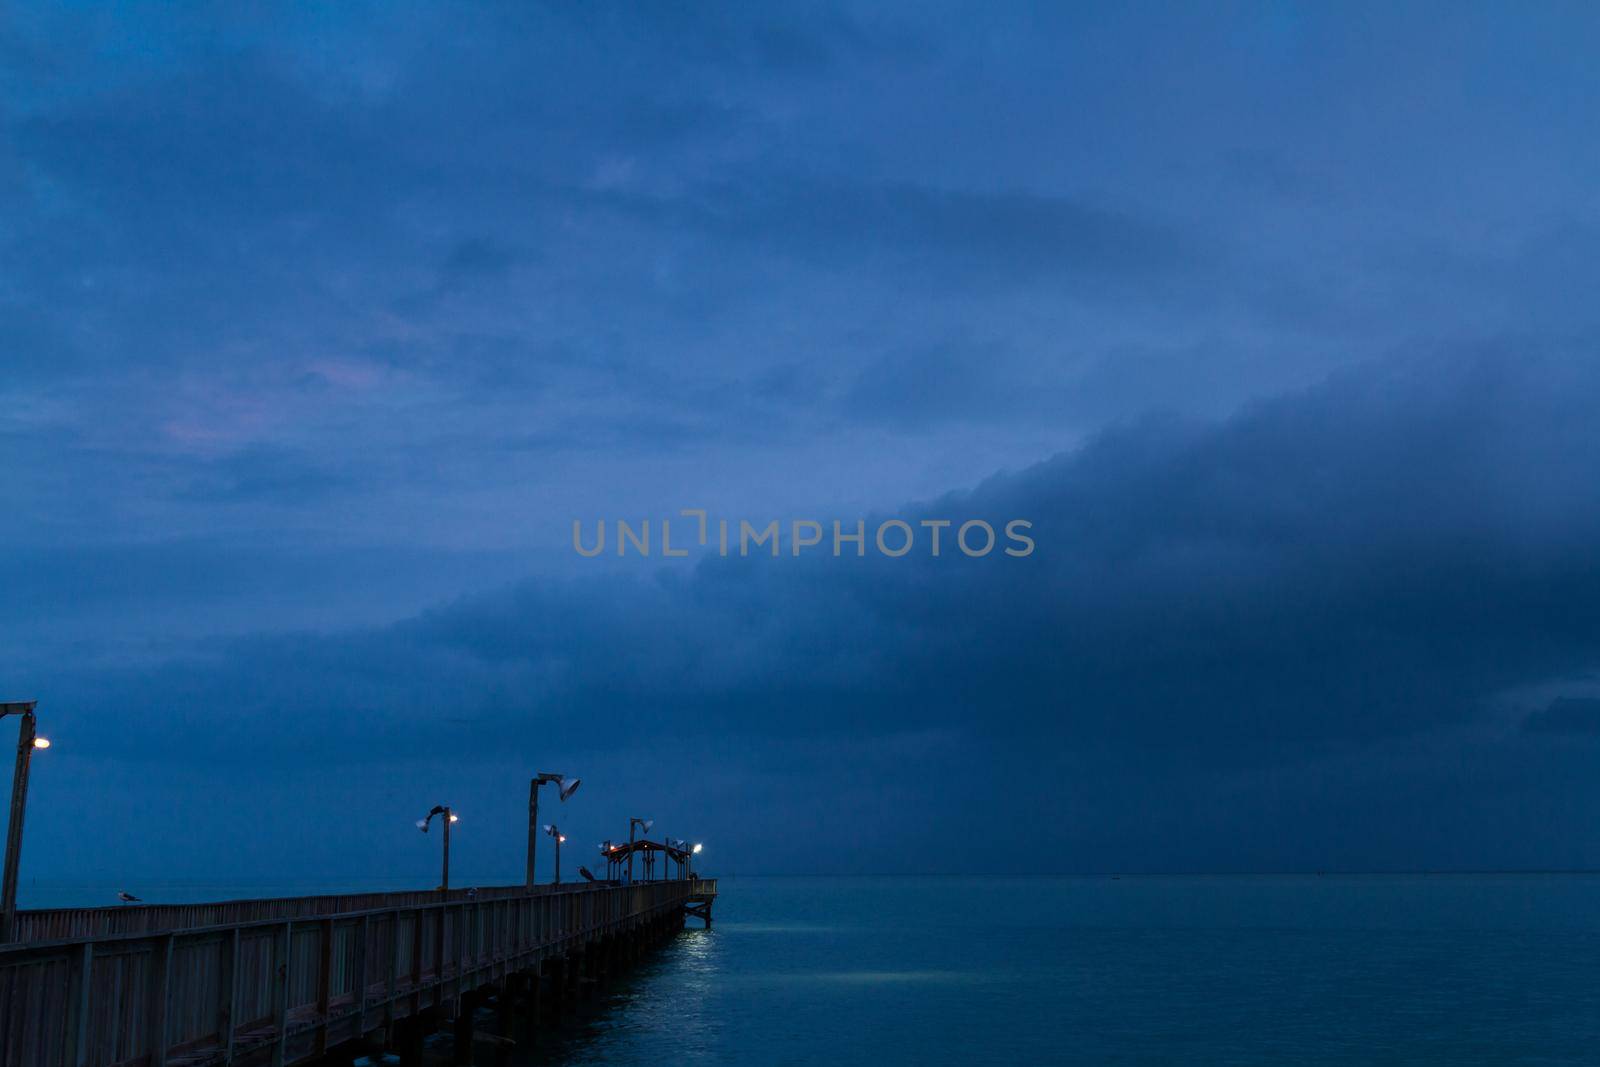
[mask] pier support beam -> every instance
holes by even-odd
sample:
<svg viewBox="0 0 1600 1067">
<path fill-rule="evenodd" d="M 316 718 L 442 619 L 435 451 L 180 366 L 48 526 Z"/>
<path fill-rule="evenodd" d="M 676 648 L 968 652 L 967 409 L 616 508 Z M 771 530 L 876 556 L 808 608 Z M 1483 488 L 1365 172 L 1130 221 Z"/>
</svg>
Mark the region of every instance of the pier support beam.
<svg viewBox="0 0 1600 1067">
<path fill-rule="evenodd" d="M 401 1021 L 397 1027 L 396 1051 L 400 1059 L 401 1067 L 422 1067 L 423 1040 L 427 1030 L 426 1017 L 421 1014 Z"/>
<path fill-rule="evenodd" d="M 511 1053 L 518 1036 L 516 1023 L 520 989 L 525 983 L 525 976 L 513 975 L 505 979 L 496 998 L 499 1037 L 507 1040 L 496 1045 L 495 1056 L 496 1067 L 508 1067 L 511 1061 Z"/>
<path fill-rule="evenodd" d="M 458 999 L 453 1027 L 453 1061 L 456 1067 L 470 1067 L 472 1062 L 473 1044 L 473 1022 L 478 999 L 476 993 L 464 993 Z"/>
<path fill-rule="evenodd" d="M 533 1044 L 541 1022 L 542 1002 L 542 975 L 536 970 L 529 975 L 526 985 L 527 1002 L 524 1023 L 524 1036 L 529 1046 Z"/>
<path fill-rule="evenodd" d="M 529 974 L 526 989 L 527 1008 L 524 1020 L 526 1031 L 525 1035 L 531 1045 L 537 1031 L 545 1021 L 546 1005 L 544 994 L 544 980 L 541 967 L 536 966 Z"/>
<path fill-rule="evenodd" d="M 549 980 L 548 1014 L 550 1022 L 554 1025 L 559 1025 L 564 1021 L 566 1004 L 565 975 L 565 961 L 559 956 L 546 961 L 545 967 Z"/>
<path fill-rule="evenodd" d="M 583 977 L 584 955 L 580 950 L 570 955 L 564 972 L 567 982 L 567 998 L 572 1007 L 572 1013 L 577 1014 L 581 1009 L 583 994 Z"/>
</svg>

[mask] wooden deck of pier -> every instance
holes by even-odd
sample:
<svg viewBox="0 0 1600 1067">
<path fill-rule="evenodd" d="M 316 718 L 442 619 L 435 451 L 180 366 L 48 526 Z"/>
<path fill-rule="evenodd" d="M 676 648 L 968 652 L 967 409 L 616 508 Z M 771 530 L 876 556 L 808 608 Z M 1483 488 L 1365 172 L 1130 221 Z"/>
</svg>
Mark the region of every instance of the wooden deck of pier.
<svg viewBox="0 0 1600 1067">
<path fill-rule="evenodd" d="M 360 1040 L 402 1045 L 409 1024 L 414 1063 L 417 1025 L 466 1018 L 465 1043 L 471 1047 L 470 1006 L 492 994 L 506 1006 L 531 999 L 537 1021 L 541 979 L 561 997 L 635 956 L 640 947 L 682 928 L 686 912 L 708 915 L 716 880 L 683 878 L 625 885 L 602 883 L 292 898 L 204 904 L 23 911 L 17 915 L 17 941 L 0 946 L 0 1067 L 190 1067 L 307 1064 Z"/>
</svg>

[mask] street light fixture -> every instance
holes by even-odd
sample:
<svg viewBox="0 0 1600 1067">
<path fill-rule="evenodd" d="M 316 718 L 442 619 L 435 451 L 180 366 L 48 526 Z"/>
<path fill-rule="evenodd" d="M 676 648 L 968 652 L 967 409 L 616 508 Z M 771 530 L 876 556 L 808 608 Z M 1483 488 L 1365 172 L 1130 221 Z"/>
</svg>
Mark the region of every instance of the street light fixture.
<svg viewBox="0 0 1600 1067">
<path fill-rule="evenodd" d="M 565 842 L 566 838 L 555 824 L 546 824 L 543 828 L 544 832 L 555 839 L 555 874 L 553 884 L 560 884 L 560 845 Z"/>
<path fill-rule="evenodd" d="M 449 807 L 444 805 L 436 805 L 423 819 L 417 820 L 416 826 L 424 834 L 428 833 L 432 819 L 436 816 L 442 816 L 443 834 L 443 864 L 440 891 L 448 895 L 449 885 L 449 869 L 451 834 L 451 826 L 459 820 Z"/>
<path fill-rule="evenodd" d="M 526 868 L 526 888 L 531 891 L 535 883 L 535 866 L 538 820 L 538 791 L 543 784 L 552 783 L 557 786 L 559 800 L 564 803 L 577 789 L 581 783 L 581 778 L 574 777 L 569 778 L 561 774 L 542 772 L 530 781 L 527 863 Z"/>
<path fill-rule="evenodd" d="M 0 939 L 9 943 L 13 938 L 22 836 L 32 754 L 35 748 L 44 749 L 50 746 L 48 739 L 38 737 L 36 732 L 35 701 L 20 702 L 0 702 L 0 717 L 15 714 L 20 717 L 19 734 L 12 791 L 3 875 L 0 879 Z"/>
</svg>

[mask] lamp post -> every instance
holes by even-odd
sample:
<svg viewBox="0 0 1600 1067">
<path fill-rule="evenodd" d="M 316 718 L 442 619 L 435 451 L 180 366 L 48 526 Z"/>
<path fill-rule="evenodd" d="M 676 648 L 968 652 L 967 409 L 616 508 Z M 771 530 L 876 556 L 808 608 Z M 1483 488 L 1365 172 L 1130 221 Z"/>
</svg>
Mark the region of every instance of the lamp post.
<svg viewBox="0 0 1600 1067">
<path fill-rule="evenodd" d="M 697 844 L 692 844 L 683 838 L 670 842 L 677 851 L 678 855 L 674 857 L 679 864 L 679 878 L 693 879 L 692 865 L 693 856 L 701 851 L 703 845 Z"/>
<path fill-rule="evenodd" d="M 691 881 L 694 877 L 693 868 L 693 856 L 697 855 L 702 851 L 703 845 L 700 843 L 695 843 L 690 851 L 690 855 L 688 863 L 688 876 Z"/>
<path fill-rule="evenodd" d="M 631 884 L 633 880 L 633 846 L 635 839 L 635 829 L 636 825 L 647 835 L 653 825 L 653 819 L 646 819 L 635 817 L 630 817 L 629 824 L 629 832 L 628 879 Z"/>
<path fill-rule="evenodd" d="M 543 828 L 545 833 L 555 838 L 555 872 L 553 884 L 560 884 L 560 846 L 566 839 L 555 824 L 546 824 Z"/>
<path fill-rule="evenodd" d="M 12 791 L 4 864 L 3 879 L 0 883 L 0 940 L 8 942 L 13 939 L 22 837 L 32 752 L 37 748 L 49 748 L 50 742 L 36 734 L 35 701 L 0 703 L 0 717 L 12 714 L 20 715 L 19 733 Z"/>
<path fill-rule="evenodd" d="M 581 782 L 580 778 L 567 779 L 565 775 L 542 772 L 530 781 L 527 860 L 526 865 L 526 888 L 531 891 L 535 884 L 535 864 L 538 827 L 538 791 L 541 786 L 548 783 L 553 783 L 557 786 L 559 799 L 564 803 L 577 789 Z"/>
<path fill-rule="evenodd" d="M 442 816 L 443 830 L 443 859 L 441 885 L 441 893 L 448 894 L 449 887 L 449 868 L 451 833 L 451 827 L 458 819 L 449 806 L 436 805 L 424 819 L 418 820 L 416 824 L 419 830 L 426 834 L 434 816 Z"/>
</svg>

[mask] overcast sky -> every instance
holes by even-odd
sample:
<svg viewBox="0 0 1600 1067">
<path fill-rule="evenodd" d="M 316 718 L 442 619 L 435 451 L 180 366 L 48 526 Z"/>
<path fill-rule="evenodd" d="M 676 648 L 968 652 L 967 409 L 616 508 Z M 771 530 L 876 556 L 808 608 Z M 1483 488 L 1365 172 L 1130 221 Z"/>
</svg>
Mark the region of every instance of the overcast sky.
<svg viewBox="0 0 1600 1067">
<path fill-rule="evenodd" d="M 525 780 L 535 769 L 582 773 L 586 786 L 561 812 L 587 855 L 635 814 L 699 839 L 724 872 L 1600 866 L 1600 566 L 1600 367 L 1595 358 L 1600 252 L 1600 16 L 1590 5 L 920 5 L 354 7 L 226 16 L 153 5 L 11 11 L 0 29 L 0 491 L 0 698 L 36 697 L 55 747 L 35 764 L 25 877 L 430 877 L 435 857 L 410 824 L 436 801 L 463 809 L 459 867 L 482 881 L 519 878 Z M 1038 547 L 1030 558 L 582 559 L 571 550 L 571 521 L 660 518 L 696 506 L 735 519 L 1028 518 Z"/>
</svg>

